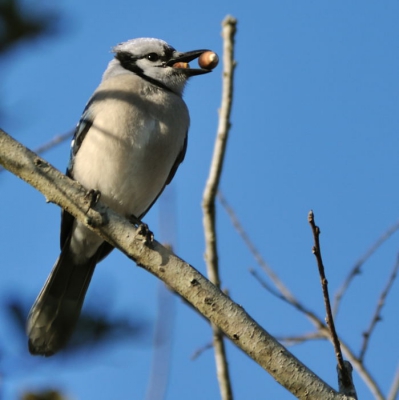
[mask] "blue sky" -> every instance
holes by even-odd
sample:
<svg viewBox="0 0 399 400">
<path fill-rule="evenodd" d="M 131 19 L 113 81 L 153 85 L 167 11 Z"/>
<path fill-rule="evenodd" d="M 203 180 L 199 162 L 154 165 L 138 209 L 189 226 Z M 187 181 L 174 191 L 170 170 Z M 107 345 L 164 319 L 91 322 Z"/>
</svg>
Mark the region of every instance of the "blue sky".
<svg viewBox="0 0 399 400">
<path fill-rule="evenodd" d="M 209 48 L 221 54 L 221 22 L 228 13 L 237 18 L 235 92 L 231 134 L 220 188 L 262 254 L 296 296 L 323 318 L 324 312 L 318 275 L 311 250 L 312 240 L 306 214 L 312 208 L 322 232 L 322 249 L 331 292 L 335 292 L 355 262 L 384 231 L 398 220 L 399 79 L 398 28 L 399 3 L 395 1 L 219 1 L 183 2 L 179 0 L 142 2 L 116 0 L 109 2 L 68 0 L 54 3 L 42 1 L 41 6 L 56 9 L 62 17 L 57 36 L 22 45 L 2 61 L 2 128 L 32 149 L 74 126 L 112 56 L 109 48 L 124 40 L 146 36 L 162 38 L 181 51 Z M 150 326 L 145 338 L 122 342 L 68 361 L 28 359 L 11 326 L 0 322 L 0 343 L 7 343 L 7 374 L 2 380 L 4 399 L 15 399 L 23 391 L 53 385 L 75 399 L 145 399 L 153 349 L 151 337 L 157 314 L 159 282 L 116 251 L 96 269 L 86 304 L 100 304 L 112 314 L 143 318 Z M 145 218 L 158 240 L 173 239 L 179 255 L 204 273 L 201 200 L 213 147 L 221 95 L 221 67 L 211 74 L 191 79 L 184 96 L 191 113 L 188 154 L 172 185 L 173 201 L 164 198 Z M 0 174 L 1 199 L 1 271 L 0 292 L 3 301 L 14 292 L 33 302 L 58 255 L 59 208 L 45 203 L 43 196 L 9 173 Z M 313 330 L 305 318 L 264 291 L 247 270 L 257 265 L 220 206 L 217 210 L 222 286 L 272 335 L 290 335 Z M 169 327 L 174 331 L 167 399 L 219 399 L 212 351 L 206 351 L 194 362 L 189 356 L 212 340 L 209 325 L 178 299 L 173 300 L 175 315 Z M 398 253 L 398 235 L 391 237 L 366 264 L 363 272 L 354 282 L 342 304 L 336 323 L 339 334 L 358 353 L 362 334 L 366 328 Z M 393 285 L 365 361 L 383 391 L 387 393 L 398 362 L 397 329 L 398 282 Z M 245 355 L 228 343 L 227 348 L 236 399 L 260 398 L 291 399 L 291 395 Z M 334 351 L 328 342 L 313 342 L 290 348 L 292 352 L 330 384 L 336 388 Z M 70 143 L 64 143 L 43 156 L 61 171 L 66 169 Z M 373 398 L 357 374 L 354 379 L 361 399 Z M 22 359 L 27 369 L 18 369 Z"/>
</svg>

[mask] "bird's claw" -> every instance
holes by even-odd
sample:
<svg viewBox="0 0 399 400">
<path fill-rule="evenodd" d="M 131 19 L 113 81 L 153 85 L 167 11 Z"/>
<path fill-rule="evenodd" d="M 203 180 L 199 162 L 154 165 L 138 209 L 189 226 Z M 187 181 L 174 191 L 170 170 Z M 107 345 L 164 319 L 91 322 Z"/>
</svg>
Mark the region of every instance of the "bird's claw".
<svg viewBox="0 0 399 400">
<path fill-rule="evenodd" d="M 143 236 L 145 240 L 144 240 L 146 244 L 151 243 L 152 243 L 154 239 L 154 235 L 152 231 L 149 228 L 147 224 L 143 223 L 142 223 L 138 226 L 138 230 L 137 231 L 139 235 Z"/>
<path fill-rule="evenodd" d="M 137 233 L 142 236 L 144 237 L 146 245 L 147 244 L 153 242 L 154 238 L 153 232 L 149 229 L 148 225 L 144 223 L 138 218 L 133 215 L 129 216 L 129 221 L 136 226 L 137 226 Z"/>
<path fill-rule="evenodd" d="M 91 189 L 90 189 L 85 196 L 85 199 L 89 202 L 89 206 L 88 211 L 91 207 L 92 209 L 99 201 L 101 197 L 101 193 L 99 190 Z"/>
</svg>

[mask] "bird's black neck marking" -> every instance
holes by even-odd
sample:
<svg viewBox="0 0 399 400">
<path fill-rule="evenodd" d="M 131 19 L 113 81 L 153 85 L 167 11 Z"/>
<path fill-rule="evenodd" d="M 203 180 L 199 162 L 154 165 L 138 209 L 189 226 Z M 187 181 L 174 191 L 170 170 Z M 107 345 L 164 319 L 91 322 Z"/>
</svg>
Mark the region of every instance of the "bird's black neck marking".
<svg viewBox="0 0 399 400">
<path fill-rule="evenodd" d="M 159 81 L 144 74 L 144 72 L 138 65 L 137 67 L 136 61 L 140 58 L 137 58 L 126 52 L 119 52 L 114 56 L 120 63 L 123 68 L 132 72 L 139 76 L 150 83 L 158 87 L 168 91 L 173 92 L 172 90 L 163 83 Z"/>
</svg>

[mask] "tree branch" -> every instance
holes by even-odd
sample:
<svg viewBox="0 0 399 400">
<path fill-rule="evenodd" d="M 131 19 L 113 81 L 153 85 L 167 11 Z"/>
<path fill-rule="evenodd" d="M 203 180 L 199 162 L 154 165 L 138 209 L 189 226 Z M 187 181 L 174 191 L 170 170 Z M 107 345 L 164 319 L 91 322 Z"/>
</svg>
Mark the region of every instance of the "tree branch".
<svg viewBox="0 0 399 400">
<path fill-rule="evenodd" d="M 312 251 L 316 258 L 321 282 L 327 317 L 326 318 L 327 324 L 329 328 L 338 364 L 337 368 L 340 391 L 343 393 L 350 393 L 350 395 L 356 398 L 356 392 L 353 385 L 352 374 L 352 367 L 349 362 L 344 362 L 339 339 L 336 330 L 330 302 L 328 287 L 328 282 L 325 274 L 325 270 L 322 258 L 319 236 L 320 236 L 320 229 L 315 223 L 314 214 L 311 210 L 308 215 L 308 221 L 312 230 L 314 240 L 314 244 Z"/>
<path fill-rule="evenodd" d="M 363 341 L 360 352 L 359 360 L 363 362 L 365 354 L 367 350 L 370 338 L 378 322 L 382 319 L 381 315 L 381 311 L 385 303 L 386 298 L 396 278 L 399 268 L 399 255 L 398 255 L 392 271 L 387 283 L 380 296 L 378 300 L 377 305 L 369 326 L 367 330 L 363 334 Z"/>
<path fill-rule="evenodd" d="M 90 207 L 90 200 L 87 195 L 88 191 L 77 182 L 66 177 L 45 161 L 0 130 L 0 164 L 43 193 L 47 201 L 59 205 L 80 221 L 141 266 L 162 280 L 191 304 L 203 315 L 222 330 L 228 338 L 268 372 L 282 385 L 300 399 L 347 399 L 349 398 L 336 392 L 299 361 L 251 318 L 242 307 L 235 303 L 191 266 L 176 256 L 156 241 L 149 243 L 143 237 L 127 220 L 99 202 Z"/>
<path fill-rule="evenodd" d="M 41 145 L 35 149 L 33 151 L 37 154 L 41 154 L 49 150 L 68 139 L 72 138 L 73 135 L 75 130 L 72 130 L 62 134 L 56 135 L 51 139 L 47 142 Z M 6 169 L 0 166 L 0 173 L 4 172 Z"/>
<path fill-rule="evenodd" d="M 258 264 L 273 283 L 278 290 L 285 299 L 285 300 L 290 301 L 293 303 L 297 303 L 295 297 L 283 283 L 271 267 L 267 263 L 262 256 L 246 232 L 234 211 L 227 201 L 222 192 L 219 189 L 218 194 L 218 198 L 221 204 L 227 213 L 233 225 L 237 232 L 244 242 L 250 252 Z"/>
<path fill-rule="evenodd" d="M 203 217 L 205 240 L 206 247 L 205 252 L 205 258 L 208 277 L 213 284 L 220 288 L 220 279 L 219 274 L 215 212 L 215 200 L 221 174 L 230 126 L 230 118 L 233 96 L 233 87 L 235 63 L 234 58 L 234 39 L 236 31 L 236 26 L 237 20 L 228 15 L 222 23 L 223 51 L 223 81 L 222 100 L 219 117 L 219 123 L 215 145 L 208 179 L 205 187 L 202 204 L 204 217 Z M 212 324 L 213 334 L 213 341 L 218 381 L 222 400 L 232 400 L 233 396 L 223 335 L 220 329 Z"/>
<path fill-rule="evenodd" d="M 228 204 L 226 200 L 219 191 L 218 195 L 220 201 L 230 218 L 234 227 L 245 243 L 259 265 L 273 282 L 278 290 L 274 289 L 262 279 L 256 271 L 250 270 L 251 274 L 255 277 L 262 286 L 273 295 L 289 304 L 305 315 L 317 329 L 321 336 L 327 339 L 331 340 L 331 336 L 327 326 L 317 315 L 298 300 L 279 279 L 271 267 L 268 265 L 247 234 L 234 211 Z M 371 374 L 359 360 L 349 346 L 341 339 L 341 348 L 345 355 L 359 374 L 377 400 L 384 400 L 384 396 L 380 388 L 377 383 L 373 378 Z"/>
<path fill-rule="evenodd" d="M 359 258 L 352 268 L 350 272 L 345 280 L 334 296 L 333 315 L 337 315 L 342 298 L 345 293 L 350 285 L 352 281 L 357 275 L 361 274 L 361 269 L 363 265 L 378 249 L 382 244 L 390 238 L 393 234 L 399 230 L 399 221 L 398 221 L 385 231 L 376 241 L 365 253 L 364 255 Z"/>
<path fill-rule="evenodd" d="M 395 374 L 391 388 L 388 395 L 387 400 L 393 400 L 397 399 L 399 391 L 399 366 L 398 364 L 397 370 Z"/>
</svg>

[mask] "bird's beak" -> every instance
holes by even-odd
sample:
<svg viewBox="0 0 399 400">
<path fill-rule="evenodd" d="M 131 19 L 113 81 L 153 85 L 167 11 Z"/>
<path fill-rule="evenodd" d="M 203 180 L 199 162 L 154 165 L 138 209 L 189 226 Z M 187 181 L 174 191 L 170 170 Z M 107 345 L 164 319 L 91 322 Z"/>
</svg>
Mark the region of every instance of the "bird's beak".
<svg viewBox="0 0 399 400">
<path fill-rule="evenodd" d="M 190 67 L 188 63 L 197 58 L 202 54 L 208 50 L 204 49 L 202 50 L 196 50 L 183 53 L 175 52 L 173 57 L 169 62 L 168 60 L 167 66 L 179 69 L 183 73 L 189 76 L 199 75 L 211 72 L 211 69 L 196 68 L 196 69 Z"/>
</svg>

